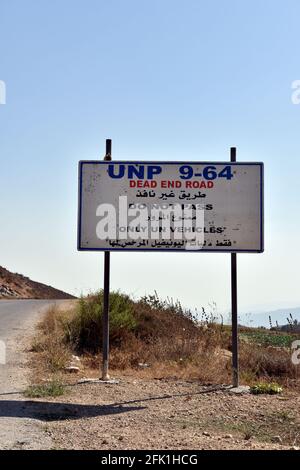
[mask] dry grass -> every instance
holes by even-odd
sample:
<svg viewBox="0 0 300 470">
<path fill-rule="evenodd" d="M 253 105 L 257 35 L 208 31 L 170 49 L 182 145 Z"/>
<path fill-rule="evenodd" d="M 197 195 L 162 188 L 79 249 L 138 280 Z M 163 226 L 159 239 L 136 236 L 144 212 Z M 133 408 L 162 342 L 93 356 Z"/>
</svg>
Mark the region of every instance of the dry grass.
<svg viewBox="0 0 300 470">
<path fill-rule="evenodd" d="M 65 336 L 62 325 L 64 320 L 64 315 L 68 315 L 67 313 L 63 313 L 56 307 L 51 307 L 48 311 L 43 321 L 39 325 L 39 329 L 38 333 L 33 340 L 32 348 L 32 352 L 39 353 L 39 359 L 49 372 L 56 372 L 64 369 L 70 356 L 70 349 L 65 340 Z"/>
<path fill-rule="evenodd" d="M 243 372 L 245 381 L 251 385 L 262 379 L 269 382 L 276 381 L 286 387 L 299 386 L 297 366 L 294 365 L 291 360 L 291 352 L 284 348 L 278 348 L 266 347 L 259 345 L 255 345 L 247 343 L 242 343 L 240 350 L 240 368 Z"/>
<path fill-rule="evenodd" d="M 157 296 L 145 297 L 139 301 L 134 301 L 125 295 L 116 292 L 111 295 L 110 312 L 111 323 L 110 338 L 110 368 L 117 370 L 130 370 L 143 376 L 160 378 L 173 377 L 199 380 L 203 383 L 231 383 L 230 327 L 217 324 L 214 318 L 207 316 L 200 324 L 189 310 L 185 310 L 177 303 L 160 301 Z M 98 369 L 101 358 L 102 338 L 102 292 L 82 299 L 74 304 L 65 312 L 52 307 L 41 324 L 32 349 L 37 353 L 38 361 L 48 372 L 55 373 L 63 370 L 72 353 L 80 354 L 85 368 Z M 291 362 L 289 351 L 283 348 L 272 348 L 241 341 L 240 348 L 240 359 L 241 379 L 243 383 L 253 385 L 259 381 L 276 381 L 285 386 L 298 386 L 296 367 Z"/>
</svg>

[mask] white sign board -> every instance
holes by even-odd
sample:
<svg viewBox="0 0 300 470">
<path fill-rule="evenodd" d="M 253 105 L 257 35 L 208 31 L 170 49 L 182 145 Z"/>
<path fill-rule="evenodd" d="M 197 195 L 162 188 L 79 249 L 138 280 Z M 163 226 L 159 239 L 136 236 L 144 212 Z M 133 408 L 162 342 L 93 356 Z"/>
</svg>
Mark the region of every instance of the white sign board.
<svg viewBox="0 0 300 470">
<path fill-rule="evenodd" d="M 263 252 L 263 163 L 192 162 L 80 161 L 79 166 L 79 195 L 78 250 L 160 251 L 239 252 Z"/>
</svg>

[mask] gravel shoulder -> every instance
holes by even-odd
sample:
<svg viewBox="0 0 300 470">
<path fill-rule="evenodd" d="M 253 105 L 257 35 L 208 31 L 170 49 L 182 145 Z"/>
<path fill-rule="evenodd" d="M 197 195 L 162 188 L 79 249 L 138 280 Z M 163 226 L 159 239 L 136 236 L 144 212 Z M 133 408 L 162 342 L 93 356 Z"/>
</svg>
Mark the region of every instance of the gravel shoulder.
<svg viewBox="0 0 300 470">
<path fill-rule="evenodd" d="M 48 431 L 57 449 L 101 449 L 105 450 L 138 449 L 260 449 L 296 449 L 299 445 L 300 423 L 299 419 L 300 403 L 299 394 L 293 392 L 282 397 L 272 396 L 235 395 L 208 387 L 203 387 L 196 382 L 148 379 L 117 374 L 120 379 L 119 384 L 87 384 L 70 386 L 67 395 L 59 399 L 52 400 L 58 407 L 49 408 L 45 419 L 48 419 Z"/>
<path fill-rule="evenodd" d="M 23 301 L 0 301 L 0 338 L 6 345 L 6 364 L 0 364 L 0 450 L 25 449 L 48 449 L 52 447 L 52 439 L 44 430 L 44 423 L 31 413 L 31 402 L 24 397 L 22 391 L 28 386 L 28 365 L 30 342 L 35 330 L 36 325 L 44 313 L 55 301 Z"/>
</svg>

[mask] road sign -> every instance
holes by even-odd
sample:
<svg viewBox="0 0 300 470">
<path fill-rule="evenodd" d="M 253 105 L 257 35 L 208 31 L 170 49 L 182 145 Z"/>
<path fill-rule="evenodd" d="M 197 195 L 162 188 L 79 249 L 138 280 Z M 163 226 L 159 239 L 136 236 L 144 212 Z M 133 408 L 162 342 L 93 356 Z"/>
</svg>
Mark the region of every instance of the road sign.
<svg viewBox="0 0 300 470">
<path fill-rule="evenodd" d="M 97 251 L 170 251 L 183 252 L 187 251 L 220 252 L 263 252 L 263 164 L 254 162 L 245 163 L 237 162 L 198 162 L 116 161 L 80 161 L 79 166 L 79 206 L 78 229 L 78 250 Z"/>
</svg>

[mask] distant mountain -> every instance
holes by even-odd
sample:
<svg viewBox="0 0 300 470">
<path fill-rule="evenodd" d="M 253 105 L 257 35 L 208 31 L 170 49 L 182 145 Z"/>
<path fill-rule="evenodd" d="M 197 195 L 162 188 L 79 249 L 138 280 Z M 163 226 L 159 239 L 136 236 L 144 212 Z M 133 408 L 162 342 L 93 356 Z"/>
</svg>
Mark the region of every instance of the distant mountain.
<svg viewBox="0 0 300 470">
<path fill-rule="evenodd" d="M 38 282 L 30 280 L 29 278 L 17 273 L 12 273 L 6 269 L 0 266 L 0 299 L 71 299 L 76 297 L 54 288 Z"/>
<path fill-rule="evenodd" d="M 300 306 L 295 308 L 289 308 L 279 309 L 271 311 L 259 313 L 249 313 L 240 315 L 239 319 L 239 323 L 246 326 L 259 327 L 261 326 L 265 327 L 270 328 L 269 316 L 270 318 L 271 316 L 272 326 L 276 327 L 276 320 L 279 326 L 285 325 L 288 323 L 287 318 L 291 319 L 290 318 L 290 313 L 294 320 L 300 321 Z"/>
</svg>

